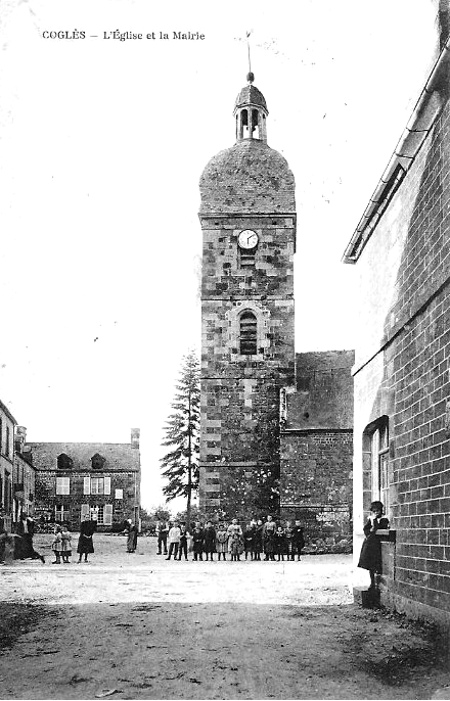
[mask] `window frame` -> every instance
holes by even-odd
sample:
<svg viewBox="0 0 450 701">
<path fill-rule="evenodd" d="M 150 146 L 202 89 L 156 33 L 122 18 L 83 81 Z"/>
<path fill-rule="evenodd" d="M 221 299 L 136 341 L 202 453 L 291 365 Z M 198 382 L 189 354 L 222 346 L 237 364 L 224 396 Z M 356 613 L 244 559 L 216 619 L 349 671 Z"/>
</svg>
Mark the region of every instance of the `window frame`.
<svg viewBox="0 0 450 701">
<path fill-rule="evenodd" d="M 71 486 L 70 481 L 70 477 L 62 476 L 56 476 L 55 491 L 55 496 L 66 496 L 70 495 L 70 488 Z M 63 492 L 58 490 L 63 489 Z M 62 487 L 63 484 L 67 486 Z"/>
<path fill-rule="evenodd" d="M 251 310 L 245 309 L 239 315 L 238 321 L 239 327 L 239 354 L 242 356 L 252 356 L 257 355 L 258 349 L 258 319 L 255 313 Z M 251 323 L 247 323 L 247 329 L 245 329 L 245 319 L 249 319 L 253 319 Z M 248 343 L 249 350 L 242 351 Z M 250 334 L 250 325 L 251 327 L 251 337 Z"/>
</svg>

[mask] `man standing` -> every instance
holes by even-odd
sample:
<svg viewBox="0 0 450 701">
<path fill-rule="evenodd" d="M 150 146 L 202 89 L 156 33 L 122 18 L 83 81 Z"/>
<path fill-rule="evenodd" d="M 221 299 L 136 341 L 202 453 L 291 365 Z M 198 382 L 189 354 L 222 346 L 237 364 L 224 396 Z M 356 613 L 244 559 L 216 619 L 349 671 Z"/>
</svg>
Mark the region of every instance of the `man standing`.
<svg viewBox="0 0 450 701">
<path fill-rule="evenodd" d="M 303 529 L 299 520 L 295 520 L 295 525 L 293 529 L 293 551 L 292 560 L 294 559 L 294 555 L 297 554 L 297 561 L 301 561 L 301 556 L 302 550 L 305 544 Z"/>
<path fill-rule="evenodd" d="M 162 547 L 164 551 L 164 555 L 167 555 L 167 539 L 169 530 L 166 521 L 158 521 L 156 525 L 156 533 L 158 540 L 158 549 L 157 554 L 160 555 L 162 554 Z"/>
<path fill-rule="evenodd" d="M 178 552 L 181 534 L 181 533 L 177 520 L 174 524 L 169 531 L 168 537 L 169 543 L 169 551 L 166 560 L 170 560 L 173 553 L 175 561 L 177 558 Z"/>
</svg>

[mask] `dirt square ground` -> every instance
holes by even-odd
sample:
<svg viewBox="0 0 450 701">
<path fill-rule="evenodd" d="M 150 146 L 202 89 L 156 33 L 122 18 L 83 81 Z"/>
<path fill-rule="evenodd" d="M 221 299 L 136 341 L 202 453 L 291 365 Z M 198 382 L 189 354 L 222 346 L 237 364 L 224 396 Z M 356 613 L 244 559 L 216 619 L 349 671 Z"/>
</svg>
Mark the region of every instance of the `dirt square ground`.
<svg viewBox="0 0 450 701">
<path fill-rule="evenodd" d="M 127 554 L 123 536 L 95 535 L 95 552 L 89 564 L 52 565 L 49 536 L 37 536 L 34 546 L 47 557 L 45 566 L 38 561 L 16 561 L 0 568 L 1 601 L 0 606 L 0 696 L 4 699 L 341 699 L 413 699 L 450 698 L 443 690 L 450 682 L 450 672 L 442 655 L 436 629 L 411 623 L 403 617 L 380 610 L 363 610 L 353 603 L 351 591 L 351 556 L 305 556 L 301 562 L 174 562 L 157 555 L 154 538 L 140 538 L 137 553 Z"/>
</svg>

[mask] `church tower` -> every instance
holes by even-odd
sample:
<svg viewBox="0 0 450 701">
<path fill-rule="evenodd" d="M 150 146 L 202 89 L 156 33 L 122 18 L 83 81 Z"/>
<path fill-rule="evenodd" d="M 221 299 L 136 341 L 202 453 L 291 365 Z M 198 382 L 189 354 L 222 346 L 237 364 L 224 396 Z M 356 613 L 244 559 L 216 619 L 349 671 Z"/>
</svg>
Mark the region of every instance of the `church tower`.
<svg viewBox="0 0 450 701">
<path fill-rule="evenodd" d="M 278 508 L 277 497 L 279 473 L 280 389 L 294 383 L 295 369 L 294 327 L 295 323 L 293 260 L 296 238 L 295 181 L 285 158 L 267 145 L 267 125 L 268 111 L 264 95 L 253 85 L 254 75 L 249 72 L 246 86 L 239 92 L 234 109 L 236 144 L 213 157 L 205 167 L 200 180 L 201 205 L 199 215 L 203 235 L 202 290 L 201 446 L 200 451 L 200 509 L 210 515 L 246 517 Z"/>
</svg>

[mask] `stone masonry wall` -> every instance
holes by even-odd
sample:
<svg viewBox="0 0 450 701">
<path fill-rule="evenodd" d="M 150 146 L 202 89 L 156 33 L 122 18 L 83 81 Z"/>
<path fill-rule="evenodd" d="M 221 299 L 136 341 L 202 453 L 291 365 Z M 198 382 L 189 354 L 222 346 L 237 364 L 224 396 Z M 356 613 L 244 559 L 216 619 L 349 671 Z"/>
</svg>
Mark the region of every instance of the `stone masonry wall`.
<svg viewBox="0 0 450 701">
<path fill-rule="evenodd" d="M 200 502 L 204 510 L 212 512 L 227 500 L 222 497 L 237 485 L 246 482 L 246 474 L 253 477 L 261 464 L 279 473 L 279 445 L 274 443 L 273 421 L 278 425 L 280 387 L 293 382 L 295 371 L 294 332 L 293 267 L 295 231 L 295 218 L 274 216 L 270 217 L 225 217 L 201 219 L 203 231 L 202 342 L 201 410 L 201 457 Z M 257 353 L 249 356 L 240 354 L 239 337 L 240 312 L 251 311 L 257 318 Z M 244 228 L 256 231 L 259 237 L 254 268 L 240 267 L 237 237 Z M 239 505 L 243 512 L 255 510 L 250 480 L 247 489 L 243 487 L 239 495 Z"/>
<path fill-rule="evenodd" d="M 39 470 L 36 474 L 36 506 L 35 517 L 38 522 L 41 515 L 55 517 L 55 505 L 63 505 L 67 514 L 64 519 L 71 530 L 78 530 L 81 522 L 81 505 L 86 504 L 92 507 L 108 504 L 112 504 L 112 526 L 98 526 L 98 530 L 109 530 L 123 523 L 125 519 L 134 517 L 135 497 L 135 489 L 134 484 L 137 477 L 136 473 L 123 471 L 115 473 L 109 472 L 96 473 L 83 472 L 45 471 Z M 109 495 L 101 494 L 84 494 L 84 478 L 90 474 L 94 477 L 111 477 L 111 489 Z M 70 477 L 70 495 L 56 495 L 56 477 Z M 123 499 L 115 499 L 116 489 L 123 489 Z"/>
<path fill-rule="evenodd" d="M 299 432 L 292 431 L 282 434 L 280 459 L 281 467 L 281 491 L 280 496 L 282 517 L 290 519 L 299 518 L 303 524 L 308 545 L 328 550 L 343 540 L 347 540 L 342 549 L 349 549 L 352 535 L 352 465 L 353 443 L 351 430 L 337 432 L 313 431 Z"/>
</svg>

